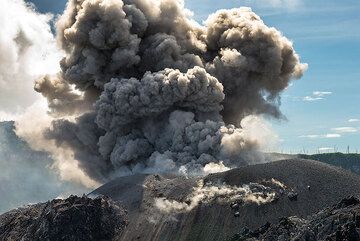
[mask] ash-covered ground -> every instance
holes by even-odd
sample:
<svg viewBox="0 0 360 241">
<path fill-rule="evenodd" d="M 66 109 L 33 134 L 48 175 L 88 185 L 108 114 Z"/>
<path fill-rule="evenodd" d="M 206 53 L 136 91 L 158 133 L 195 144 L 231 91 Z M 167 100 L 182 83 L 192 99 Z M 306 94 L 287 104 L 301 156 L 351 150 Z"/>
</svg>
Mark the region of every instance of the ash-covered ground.
<svg viewBox="0 0 360 241">
<path fill-rule="evenodd" d="M 318 240 L 335 241 L 345 240 L 350 241 L 355 241 L 360 240 L 360 202 L 358 198 L 352 197 L 342 199 L 338 204 L 322 210 L 311 216 L 307 219 L 302 219 L 295 216 L 281 218 L 277 224 L 273 224 L 267 223 L 261 227 L 255 230 L 251 230 L 244 228 L 240 233 L 236 234 L 228 240 L 235 241 L 251 241 L 262 240 L 266 241 L 275 240 L 301 240 L 314 241 Z"/>
<path fill-rule="evenodd" d="M 16 209 L 0 216 L 0 240 L 162 240 L 271 240 L 357 240 L 360 216 L 359 201 L 354 197 L 360 197 L 360 177 L 348 171 L 314 161 L 299 159 L 291 159 L 269 163 L 243 167 L 220 173 L 211 174 L 205 177 L 190 177 L 165 174 L 138 174 L 116 179 L 95 190 L 85 198 L 71 197 L 64 200 L 54 200 L 49 202 Z M 344 199 L 352 194 L 354 198 Z"/>
<path fill-rule="evenodd" d="M 350 195 L 358 196 L 360 192 L 360 177 L 348 171 L 317 162 L 301 159 L 292 159 L 263 164 L 242 167 L 222 173 L 210 174 L 204 178 L 163 175 L 138 175 L 120 178 L 108 183 L 91 193 L 91 195 L 105 195 L 123 203 L 128 212 L 129 223 L 119 240 L 226 240 L 244 228 L 256 229 L 268 222 L 277 223 L 279 218 L 294 216 L 305 218 L 314 213 L 338 202 Z"/>
</svg>

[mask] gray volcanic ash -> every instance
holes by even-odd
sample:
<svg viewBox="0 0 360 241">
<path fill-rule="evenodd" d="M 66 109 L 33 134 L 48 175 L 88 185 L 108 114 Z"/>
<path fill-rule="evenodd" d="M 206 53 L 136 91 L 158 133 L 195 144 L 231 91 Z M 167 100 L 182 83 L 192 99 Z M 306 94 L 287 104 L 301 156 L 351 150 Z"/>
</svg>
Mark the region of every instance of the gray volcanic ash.
<svg viewBox="0 0 360 241">
<path fill-rule="evenodd" d="M 151 175 L 139 174 L 132 176 L 118 178 L 104 185 L 90 194 L 94 196 L 99 195 L 106 195 L 117 201 L 121 202 L 128 211 L 128 217 L 129 223 L 119 240 L 199 240 L 213 241 L 224 240 L 233 236 L 245 227 L 256 229 L 268 222 L 276 224 L 280 218 L 294 216 L 304 219 L 320 210 L 333 204 L 350 195 L 360 196 L 360 177 L 347 171 L 318 162 L 300 159 L 292 159 L 263 164 L 247 166 L 220 173 L 211 174 L 204 178 L 198 177 L 188 178 L 166 174 L 162 175 Z M 200 186 L 198 181 L 202 181 L 204 185 Z"/>
<path fill-rule="evenodd" d="M 35 89 L 47 98 L 52 115 L 57 118 L 45 132 L 47 140 L 55 140 L 59 147 L 72 150 L 80 168 L 92 179 L 102 182 L 119 175 L 143 172 L 176 172 L 180 170 L 190 173 L 201 173 L 204 165 L 223 162 L 226 166 L 237 166 L 250 162 L 250 156 L 256 159 L 255 153 L 259 145 L 259 140 L 251 137 L 246 125 L 253 114 L 263 114 L 278 118 L 283 117 L 279 109 L 280 94 L 288 85 L 290 81 L 301 77 L 307 66 L 301 63 L 290 41 L 274 28 L 267 27 L 261 19 L 248 8 L 221 10 L 209 16 L 203 27 L 190 18 L 189 11 L 185 9 L 183 1 L 173 0 L 71 0 L 57 24 L 57 39 L 66 55 L 61 62 L 61 72 L 54 76 L 45 76 L 36 82 Z"/>
</svg>

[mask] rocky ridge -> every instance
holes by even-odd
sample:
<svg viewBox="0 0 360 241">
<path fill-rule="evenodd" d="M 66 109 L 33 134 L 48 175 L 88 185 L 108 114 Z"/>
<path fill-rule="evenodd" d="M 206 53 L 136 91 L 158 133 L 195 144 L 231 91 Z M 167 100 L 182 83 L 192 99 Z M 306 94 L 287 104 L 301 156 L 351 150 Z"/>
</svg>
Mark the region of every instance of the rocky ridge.
<svg viewBox="0 0 360 241">
<path fill-rule="evenodd" d="M 127 223 L 126 216 L 126 211 L 118 204 L 105 197 L 100 197 L 93 199 L 86 197 L 71 196 L 65 200 L 57 199 L 47 202 L 16 209 L 6 213 L 0 216 L 0 240 L 45 241 L 100 241 L 111 240 L 120 235 Z"/>
</svg>

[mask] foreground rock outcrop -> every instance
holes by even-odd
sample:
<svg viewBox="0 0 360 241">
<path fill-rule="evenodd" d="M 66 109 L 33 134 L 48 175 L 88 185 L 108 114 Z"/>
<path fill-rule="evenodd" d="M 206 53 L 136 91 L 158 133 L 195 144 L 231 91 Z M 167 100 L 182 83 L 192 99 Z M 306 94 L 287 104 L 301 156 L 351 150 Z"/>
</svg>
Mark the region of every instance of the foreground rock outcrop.
<svg viewBox="0 0 360 241">
<path fill-rule="evenodd" d="M 107 198 L 101 197 L 93 199 L 84 196 L 82 197 L 71 196 L 65 200 L 56 199 L 51 201 L 13 210 L 0 216 L 0 240 L 13 241 L 27 241 L 98 241 L 113 240 L 115 236 L 119 236 L 125 227 L 126 223 L 126 212 L 114 202 Z"/>
</svg>

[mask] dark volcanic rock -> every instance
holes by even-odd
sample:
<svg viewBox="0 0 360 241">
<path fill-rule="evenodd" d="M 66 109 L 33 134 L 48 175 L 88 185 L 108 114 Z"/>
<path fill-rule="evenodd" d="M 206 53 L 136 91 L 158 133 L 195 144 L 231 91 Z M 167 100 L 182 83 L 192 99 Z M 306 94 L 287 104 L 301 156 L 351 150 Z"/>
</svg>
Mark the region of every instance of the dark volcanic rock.
<svg viewBox="0 0 360 241">
<path fill-rule="evenodd" d="M 0 240 L 45 241 L 55 241 L 59 240 L 74 241 L 98 241 L 113 240 L 113 238 L 121 234 L 126 225 L 126 212 L 114 202 L 107 198 L 103 197 L 92 199 L 85 196 L 81 197 L 71 196 L 64 200 L 57 199 L 47 202 L 13 210 L 0 216 Z"/>
<path fill-rule="evenodd" d="M 72 197 L 66 200 L 58 200 L 15 210 L 0 216 L 0 240 L 71 240 L 162 241 L 211 241 L 228 240 L 233 237 L 233 240 L 315 241 L 319 240 L 330 241 L 359 240 L 358 232 L 360 225 L 360 203 L 356 197 L 360 197 L 360 176 L 341 169 L 313 161 L 293 159 L 270 163 L 243 167 L 220 173 L 212 174 L 205 177 L 186 177 L 167 174 L 151 175 L 142 174 L 118 178 L 102 186 L 90 194 L 95 196 L 104 195 L 119 203 L 127 210 L 126 212 L 115 203 L 106 198 L 95 199 Z M 208 202 L 201 198 L 193 205 L 191 199 L 195 192 L 197 198 L 211 194 L 198 192 L 214 185 L 219 185 L 223 188 L 246 187 L 254 194 L 251 198 L 259 197 L 265 199 L 273 195 L 273 201 L 262 203 L 250 202 L 237 196 L 225 198 L 229 194 L 224 193 Z M 179 211 L 169 211 L 168 206 L 193 206 Z M 296 193 L 297 200 L 290 201 L 288 193 Z M 356 196 L 352 198 L 342 199 L 350 195 Z M 326 209 L 335 203 L 339 204 Z"/>
<path fill-rule="evenodd" d="M 253 241 L 257 240 L 272 241 L 284 240 L 295 241 L 356 241 L 360 240 L 360 201 L 354 197 L 344 199 L 336 205 L 330 208 L 327 208 L 311 216 L 307 219 L 302 219 L 294 217 L 281 218 L 277 224 L 270 224 L 268 223 L 264 226 L 253 231 L 246 229 L 235 235 L 229 240 L 234 241 Z"/>
<path fill-rule="evenodd" d="M 286 186 L 285 191 L 276 196 L 275 201 L 261 205 L 253 204 L 245 205 L 232 200 L 227 203 L 200 203 L 194 209 L 185 212 L 168 214 L 154 207 L 154 199 L 160 196 L 169 200 L 174 200 L 180 202 L 186 202 L 186 198 L 197 184 L 199 178 L 188 178 L 159 174 L 158 176 L 150 175 L 138 175 L 118 178 L 104 185 L 92 193 L 96 195 L 106 195 L 123 204 L 128 211 L 129 224 L 118 240 L 123 241 L 135 240 L 144 241 L 152 240 L 171 241 L 205 240 L 210 241 L 226 240 L 245 227 L 253 230 L 268 222 L 273 224 L 278 222 L 279 218 L 297 216 L 300 220 L 305 219 L 310 215 L 341 201 L 345 197 L 351 195 L 360 197 L 360 177 L 348 171 L 318 162 L 300 159 L 291 159 L 256 165 L 246 166 L 221 173 L 212 174 L 203 178 L 204 183 L 225 183 L 232 186 L 240 186 L 253 183 L 258 184 L 275 179 Z M 297 193 L 297 201 L 291 201 L 288 197 L 289 192 Z M 235 202 L 239 205 L 232 206 Z"/>
<path fill-rule="evenodd" d="M 298 194 L 295 192 L 289 192 L 288 195 L 289 200 L 294 201 L 298 200 L 297 199 Z"/>
</svg>

